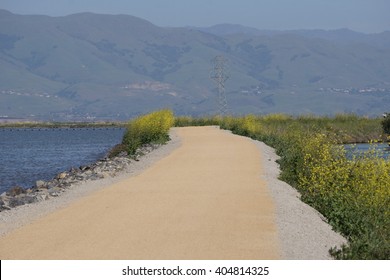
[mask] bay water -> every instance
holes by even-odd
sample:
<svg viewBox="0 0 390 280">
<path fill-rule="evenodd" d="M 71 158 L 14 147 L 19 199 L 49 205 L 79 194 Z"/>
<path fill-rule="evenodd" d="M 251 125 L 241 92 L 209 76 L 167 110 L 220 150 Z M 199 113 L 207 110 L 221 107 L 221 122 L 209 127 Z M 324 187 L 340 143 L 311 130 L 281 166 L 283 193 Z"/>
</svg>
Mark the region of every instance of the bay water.
<svg viewBox="0 0 390 280">
<path fill-rule="evenodd" d="M 375 149 L 376 153 L 378 153 L 374 156 L 377 156 L 382 157 L 386 159 L 390 159 L 390 147 L 387 143 L 383 143 L 369 144 L 363 143 L 361 144 L 354 144 L 344 145 L 345 148 L 349 157 L 352 157 L 352 155 L 360 155 L 365 154 L 369 151 L 373 149 Z"/>
<path fill-rule="evenodd" d="M 27 129 L 23 128 L 0 128 L 0 194 L 12 187 L 19 186 L 26 188 L 33 186 L 37 180 L 50 180 L 58 174 L 71 168 L 91 164 L 105 156 L 112 147 L 121 142 L 124 132 L 124 128 L 105 128 L 100 128 L 31 128 Z"/>
</svg>

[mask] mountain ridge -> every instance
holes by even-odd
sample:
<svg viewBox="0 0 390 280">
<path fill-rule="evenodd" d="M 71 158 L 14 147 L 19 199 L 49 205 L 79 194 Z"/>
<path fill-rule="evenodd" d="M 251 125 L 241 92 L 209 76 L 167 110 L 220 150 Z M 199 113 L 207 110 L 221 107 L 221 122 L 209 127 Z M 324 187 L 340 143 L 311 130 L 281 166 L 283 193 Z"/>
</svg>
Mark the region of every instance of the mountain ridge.
<svg viewBox="0 0 390 280">
<path fill-rule="evenodd" d="M 230 78 L 226 83 L 227 95 L 231 114 L 284 112 L 291 114 L 332 114 L 342 112 L 375 115 L 387 110 L 390 103 L 390 32 L 369 35 L 347 30 L 332 31 L 279 31 L 273 34 L 254 35 L 239 31 L 242 26 L 235 25 L 235 29 L 225 25 L 227 34 L 216 34 L 191 27 L 159 27 L 143 19 L 127 15 L 103 15 L 91 13 L 82 13 L 59 17 L 15 15 L 0 9 L 0 116 L 21 117 L 43 119 L 124 119 L 162 107 L 172 108 L 179 115 L 217 114 L 216 86 L 210 79 L 211 61 L 216 55 L 224 55 L 228 60 Z M 342 37 L 347 32 L 352 39 Z"/>
</svg>

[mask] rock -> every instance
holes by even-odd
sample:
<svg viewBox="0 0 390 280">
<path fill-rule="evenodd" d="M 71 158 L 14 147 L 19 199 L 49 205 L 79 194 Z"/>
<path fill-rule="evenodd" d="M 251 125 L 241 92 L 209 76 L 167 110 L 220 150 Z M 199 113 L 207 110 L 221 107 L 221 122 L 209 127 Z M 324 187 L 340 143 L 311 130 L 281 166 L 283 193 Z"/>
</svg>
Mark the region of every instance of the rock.
<svg viewBox="0 0 390 280">
<path fill-rule="evenodd" d="M 72 183 L 67 182 L 63 182 L 65 183 L 62 183 L 55 187 L 56 188 L 62 188 L 60 189 L 66 188 L 72 185 L 70 184 Z M 52 190 L 51 188 L 50 190 Z"/>
<path fill-rule="evenodd" d="M 93 174 L 90 178 L 90 180 L 94 180 L 103 179 L 104 177 L 104 175 L 102 174 Z"/>
<path fill-rule="evenodd" d="M 34 196 L 27 195 L 23 197 L 20 200 L 25 204 L 29 204 L 33 203 L 37 201 L 37 198 Z"/>
<path fill-rule="evenodd" d="M 35 186 L 38 188 L 47 188 L 46 182 L 42 180 L 38 180 L 37 182 L 36 180 Z"/>
<path fill-rule="evenodd" d="M 44 193 L 41 194 L 40 194 L 36 197 L 37 199 L 37 201 L 41 201 L 48 200 L 50 198 L 48 194 Z"/>
<path fill-rule="evenodd" d="M 26 193 L 26 190 L 23 188 L 19 186 L 16 186 L 12 188 L 7 192 L 7 195 L 14 197 L 18 195 Z"/>
<path fill-rule="evenodd" d="M 90 166 L 80 166 L 80 168 L 78 168 L 82 171 L 85 171 L 90 169 Z"/>
<path fill-rule="evenodd" d="M 11 208 L 9 206 L 5 205 L 4 205 L 0 208 L 0 212 L 2 210 L 11 210 Z"/>
<path fill-rule="evenodd" d="M 101 173 L 103 170 L 103 168 L 99 166 L 98 166 L 93 169 L 93 173 Z"/>
<path fill-rule="evenodd" d="M 57 175 L 57 179 L 63 179 L 67 177 L 68 173 L 64 172 L 61 173 Z"/>
<path fill-rule="evenodd" d="M 87 176 L 85 174 L 82 174 L 75 176 L 75 180 L 78 181 L 84 181 L 85 180 Z"/>
<path fill-rule="evenodd" d="M 58 186 L 58 184 L 59 184 L 57 180 L 50 182 L 48 182 L 47 187 L 47 189 L 50 189 L 54 187 Z"/>
<path fill-rule="evenodd" d="M 77 168 L 71 168 L 69 171 L 69 173 L 73 175 L 78 174 L 81 170 Z"/>
<path fill-rule="evenodd" d="M 26 204 L 19 198 L 14 197 L 10 199 L 8 203 L 8 205 L 11 209 L 12 208 Z"/>
<path fill-rule="evenodd" d="M 121 151 L 117 156 L 118 157 L 127 157 L 128 155 L 129 154 L 125 151 Z"/>
<path fill-rule="evenodd" d="M 61 188 L 57 187 L 53 187 L 52 189 L 48 190 L 48 194 L 51 196 L 55 196 L 54 197 L 58 196 L 61 192 Z"/>
</svg>

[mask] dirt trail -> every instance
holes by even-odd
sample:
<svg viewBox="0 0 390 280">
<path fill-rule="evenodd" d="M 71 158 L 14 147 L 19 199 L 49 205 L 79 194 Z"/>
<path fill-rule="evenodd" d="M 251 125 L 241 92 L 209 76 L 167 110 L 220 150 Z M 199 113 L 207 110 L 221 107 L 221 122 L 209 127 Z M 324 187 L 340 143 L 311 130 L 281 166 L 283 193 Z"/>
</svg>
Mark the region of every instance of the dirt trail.
<svg viewBox="0 0 390 280">
<path fill-rule="evenodd" d="M 250 139 L 230 134 L 215 127 L 177 128 L 178 133 L 182 140 L 182 145 L 166 157 L 156 163 L 139 175 L 126 179 L 74 202 L 66 208 L 56 211 L 0 238 L 0 259 L 279 259 L 280 253 L 275 223 L 274 206 L 265 184 L 261 177 L 261 156 L 257 147 Z"/>
</svg>

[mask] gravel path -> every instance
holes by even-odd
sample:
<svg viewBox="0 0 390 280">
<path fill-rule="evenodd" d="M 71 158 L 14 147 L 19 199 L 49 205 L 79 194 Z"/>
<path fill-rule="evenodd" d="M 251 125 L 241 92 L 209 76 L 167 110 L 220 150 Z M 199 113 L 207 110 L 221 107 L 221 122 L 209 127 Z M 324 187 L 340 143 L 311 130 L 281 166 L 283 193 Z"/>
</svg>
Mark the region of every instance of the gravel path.
<svg viewBox="0 0 390 280">
<path fill-rule="evenodd" d="M 273 201 L 274 217 L 277 230 L 275 235 L 279 243 L 276 256 L 271 258 L 292 259 L 329 259 L 328 251 L 330 247 L 342 244 L 345 240 L 339 235 L 333 232 L 328 224 L 324 222 L 319 213 L 299 200 L 299 195 L 295 189 L 285 183 L 278 180 L 279 168 L 275 161 L 277 157 L 273 149 L 258 141 L 253 141 L 261 155 L 262 169 L 260 180 L 265 181 L 270 196 L 268 200 Z M 65 208 L 76 201 L 90 196 L 97 191 L 140 174 L 151 166 L 157 161 L 166 157 L 183 145 L 175 127 L 171 133 L 171 141 L 166 145 L 152 152 L 130 166 L 129 170 L 114 178 L 110 178 L 84 183 L 73 187 L 57 198 L 30 205 L 25 205 L 8 211 L 0 212 L 0 235 L 7 236 L 11 231 L 31 223 L 54 212 Z"/>
<path fill-rule="evenodd" d="M 282 252 L 282 259 L 296 259 L 300 260 L 305 259 L 323 260 L 332 259 L 328 252 L 330 248 L 336 246 L 340 247 L 342 243 L 347 243 L 346 239 L 339 234 L 333 231 L 330 225 L 326 223 L 324 218 L 318 211 L 301 201 L 298 191 L 283 181 L 277 180 L 280 173 L 279 165 L 275 161 L 280 158 L 276 154 L 274 149 L 266 145 L 262 142 L 254 141 L 262 154 L 263 170 L 263 177 L 267 183 L 276 207 L 276 220 Z"/>
</svg>

